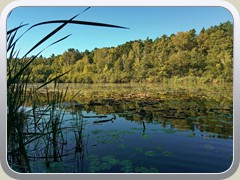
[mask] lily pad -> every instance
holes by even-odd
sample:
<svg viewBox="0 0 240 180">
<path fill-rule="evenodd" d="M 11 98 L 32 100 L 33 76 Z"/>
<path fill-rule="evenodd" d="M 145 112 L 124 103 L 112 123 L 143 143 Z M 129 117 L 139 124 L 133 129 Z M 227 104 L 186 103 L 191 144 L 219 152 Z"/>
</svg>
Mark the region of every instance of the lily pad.
<svg viewBox="0 0 240 180">
<path fill-rule="evenodd" d="M 156 155 L 157 154 L 153 151 L 146 151 L 145 154 L 147 156 L 152 157 Z"/>
<path fill-rule="evenodd" d="M 130 165 L 126 166 L 124 166 L 121 168 L 121 172 L 122 171 L 125 173 L 129 173 L 133 172 L 133 167 Z"/>
<path fill-rule="evenodd" d="M 141 147 L 136 147 L 134 150 L 137 152 L 143 152 L 145 150 Z"/>
<path fill-rule="evenodd" d="M 134 130 L 138 130 L 142 131 L 142 128 L 134 127 L 130 129 Z"/>
<path fill-rule="evenodd" d="M 49 165 L 51 166 L 47 169 L 47 173 L 64 173 L 65 169 L 63 162 L 53 162 Z"/>
<path fill-rule="evenodd" d="M 132 131 L 126 130 L 124 130 L 123 129 L 122 134 L 126 135 L 130 135 L 135 133 Z"/>
<path fill-rule="evenodd" d="M 89 166 L 88 171 L 91 173 L 99 172 L 100 170 L 101 169 L 97 166 Z"/>
<path fill-rule="evenodd" d="M 124 166 L 131 166 L 132 165 L 132 161 L 130 160 L 124 160 L 120 162 L 119 165 Z"/>
<path fill-rule="evenodd" d="M 106 162 L 104 162 L 100 164 L 100 169 L 103 170 L 108 170 L 112 168 L 112 165 Z"/>
<path fill-rule="evenodd" d="M 163 149 L 163 147 L 161 146 L 156 146 L 153 148 L 157 151 L 162 151 Z"/>
<path fill-rule="evenodd" d="M 163 156 L 168 157 L 172 156 L 174 154 L 170 151 L 164 151 L 162 154 Z"/>
<path fill-rule="evenodd" d="M 111 155 L 107 155 L 109 156 L 105 156 L 101 158 L 101 160 L 106 162 L 113 166 L 113 165 L 117 165 L 120 161 L 113 156 Z"/>
<path fill-rule="evenodd" d="M 120 144 L 118 147 L 121 149 L 126 149 L 127 146 L 123 144 Z"/>
<path fill-rule="evenodd" d="M 137 173 L 146 173 L 147 168 L 143 167 L 135 167 L 134 171 Z"/>
<path fill-rule="evenodd" d="M 147 134 L 144 134 L 141 136 L 145 139 L 149 139 L 151 137 Z"/>
<path fill-rule="evenodd" d="M 100 159 L 103 161 L 109 161 L 110 159 L 114 159 L 116 158 L 112 155 L 107 155 L 105 156 L 104 156 Z"/>
<path fill-rule="evenodd" d="M 91 131 L 93 135 L 94 134 L 98 134 L 103 132 L 103 130 L 99 130 L 98 129 Z"/>
<path fill-rule="evenodd" d="M 109 158 L 108 163 L 113 166 L 119 164 L 120 161 L 117 159 L 110 159 Z"/>
<path fill-rule="evenodd" d="M 87 156 L 87 160 L 92 161 L 96 160 L 100 157 L 94 154 L 91 155 Z"/>
<path fill-rule="evenodd" d="M 97 142 L 101 144 L 111 144 L 112 142 L 112 140 L 108 139 L 98 139 Z"/>
<path fill-rule="evenodd" d="M 154 168 L 139 167 L 135 167 L 134 171 L 137 173 L 157 173 L 160 171 L 158 169 Z"/>
<path fill-rule="evenodd" d="M 91 161 L 90 164 L 90 166 L 99 166 L 101 164 L 100 161 Z"/>
<path fill-rule="evenodd" d="M 120 138 L 120 134 L 110 134 L 111 138 L 115 139 L 119 139 Z"/>
<path fill-rule="evenodd" d="M 155 168 L 151 168 L 149 169 L 151 173 L 159 173 L 159 170 Z"/>
</svg>

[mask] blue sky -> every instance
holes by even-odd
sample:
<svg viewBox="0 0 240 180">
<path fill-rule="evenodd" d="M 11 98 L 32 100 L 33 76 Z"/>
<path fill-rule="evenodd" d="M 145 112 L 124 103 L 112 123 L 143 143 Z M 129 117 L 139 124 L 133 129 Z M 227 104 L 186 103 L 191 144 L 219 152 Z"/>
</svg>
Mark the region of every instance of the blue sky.
<svg viewBox="0 0 240 180">
<path fill-rule="evenodd" d="M 228 21 L 234 22 L 229 11 L 221 7 L 91 7 L 89 10 L 79 15 L 75 20 L 88 21 L 106 23 L 127 27 L 131 29 L 122 29 L 76 25 L 68 25 L 52 37 L 37 49 L 30 54 L 31 55 L 36 54 L 45 47 L 55 41 L 69 34 L 73 34 L 70 37 L 59 43 L 45 50 L 42 54 L 43 56 L 48 57 L 52 54 L 61 54 L 69 48 L 75 48 L 81 51 L 104 47 L 110 47 L 119 45 L 131 40 L 143 39 L 144 40 L 148 37 L 154 39 L 160 37 L 164 34 L 169 35 L 182 31 L 186 31 L 194 29 L 199 33 L 202 28 L 207 28 Z M 19 32 L 19 36 L 22 33 L 32 25 L 43 21 L 56 20 L 67 20 L 85 9 L 85 7 L 19 7 L 13 10 L 7 21 L 8 30 L 18 26 L 21 22 L 30 24 Z M 55 28 L 59 26 L 59 24 L 53 24 L 49 25 L 45 25 L 34 28 L 22 37 L 17 47 L 20 51 L 20 56 L 27 52 L 35 44 Z"/>
</svg>

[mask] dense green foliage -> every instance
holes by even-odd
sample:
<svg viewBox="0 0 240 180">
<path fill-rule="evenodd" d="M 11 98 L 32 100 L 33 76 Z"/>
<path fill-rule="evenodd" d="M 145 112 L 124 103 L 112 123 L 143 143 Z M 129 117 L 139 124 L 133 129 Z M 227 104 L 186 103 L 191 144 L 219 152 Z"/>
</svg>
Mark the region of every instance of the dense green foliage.
<svg viewBox="0 0 240 180">
<path fill-rule="evenodd" d="M 233 26 L 231 22 L 227 22 L 207 29 L 202 29 L 198 35 L 194 29 L 186 32 L 179 32 L 170 36 L 164 35 L 154 40 L 148 38 L 145 40 L 136 40 L 125 43 L 116 47 L 96 48 L 92 51 L 79 52 L 77 49 L 69 49 L 62 54 L 57 56 L 53 55 L 47 58 L 41 56 L 35 60 L 31 66 L 32 70 L 30 77 L 30 82 L 44 82 L 71 69 L 71 72 L 60 78 L 60 82 L 85 83 L 116 83 L 139 82 L 165 82 L 170 79 L 175 81 L 208 82 L 232 82 L 233 74 Z"/>
</svg>

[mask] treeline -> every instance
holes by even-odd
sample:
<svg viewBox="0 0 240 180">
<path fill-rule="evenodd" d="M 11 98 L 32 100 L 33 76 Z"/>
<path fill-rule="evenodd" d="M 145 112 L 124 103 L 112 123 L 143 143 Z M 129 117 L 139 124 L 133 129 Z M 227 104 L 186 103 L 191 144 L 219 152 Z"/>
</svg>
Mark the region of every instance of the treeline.
<svg viewBox="0 0 240 180">
<path fill-rule="evenodd" d="M 35 60 L 31 67 L 30 82 L 44 82 L 71 69 L 69 73 L 63 76 L 59 80 L 60 82 L 83 83 L 117 83 L 140 82 L 164 82 L 170 80 L 196 81 L 205 82 L 232 82 L 233 76 L 233 27 L 232 23 L 228 21 L 217 26 L 211 27 L 208 30 L 203 28 L 198 35 L 194 29 L 186 32 L 179 32 L 170 36 L 164 35 L 154 40 L 151 39 L 130 41 L 116 47 L 104 48 L 96 48 L 92 51 L 88 51 L 80 52 L 75 49 L 69 49 L 61 55 L 57 56 L 53 55 L 47 58 L 41 56 Z"/>
</svg>

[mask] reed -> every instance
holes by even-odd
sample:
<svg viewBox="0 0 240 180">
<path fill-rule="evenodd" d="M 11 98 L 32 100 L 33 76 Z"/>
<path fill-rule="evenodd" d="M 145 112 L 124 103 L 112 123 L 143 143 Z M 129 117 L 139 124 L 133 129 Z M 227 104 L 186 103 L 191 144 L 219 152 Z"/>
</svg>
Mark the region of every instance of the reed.
<svg viewBox="0 0 240 180">
<path fill-rule="evenodd" d="M 25 28 L 29 24 L 21 24 L 15 28 L 7 31 L 7 104 L 8 108 L 7 119 L 7 126 L 8 160 L 9 164 L 14 170 L 25 173 L 32 172 L 28 153 L 26 148 L 31 146 L 32 142 L 40 143 L 45 142 L 45 157 L 46 165 L 49 166 L 51 155 L 53 155 L 53 161 L 59 161 L 59 154 L 58 147 L 61 136 L 60 131 L 64 115 L 64 111 L 61 106 L 68 91 L 60 91 L 56 82 L 56 80 L 68 73 L 70 70 L 58 75 L 37 87 L 30 87 L 29 82 L 29 76 L 32 72 L 31 69 L 31 65 L 38 56 L 46 49 L 68 38 L 71 34 L 67 35 L 48 45 L 43 50 L 38 50 L 40 45 L 44 44 L 49 39 L 67 25 L 71 24 L 117 28 L 127 29 L 124 27 L 102 23 L 83 21 L 79 21 L 75 20 L 80 14 L 90 9 L 90 6 L 83 11 L 69 19 L 65 20 L 54 20 L 38 23 L 31 26 L 23 33 L 17 37 L 19 29 Z M 18 44 L 20 39 L 27 35 L 27 34 L 31 29 L 48 24 L 60 24 L 59 26 L 51 31 L 44 37 L 27 51 L 22 57 L 19 57 L 19 50 L 16 49 L 16 45 Z M 47 85 L 53 82 L 55 88 L 53 93 L 50 93 L 47 89 L 46 91 L 48 98 L 48 103 L 44 108 L 40 107 L 38 103 L 39 101 L 37 96 L 40 90 Z M 34 50 L 40 51 L 35 56 L 28 57 Z M 25 104 L 31 104 L 31 108 L 27 109 Z M 80 135 L 78 135 L 78 139 L 80 139 Z M 50 115 L 45 116 L 46 113 Z"/>
</svg>

